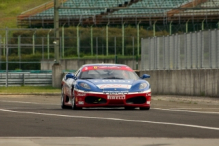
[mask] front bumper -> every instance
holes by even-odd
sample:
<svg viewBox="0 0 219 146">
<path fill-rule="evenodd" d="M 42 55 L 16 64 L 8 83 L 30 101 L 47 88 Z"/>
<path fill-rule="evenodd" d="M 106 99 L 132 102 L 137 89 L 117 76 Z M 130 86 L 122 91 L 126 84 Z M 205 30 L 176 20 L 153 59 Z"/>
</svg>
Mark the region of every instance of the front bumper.
<svg viewBox="0 0 219 146">
<path fill-rule="evenodd" d="M 151 91 L 150 89 L 144 92 L 140 92 L 121 94 L 110 94 L 98 92 L 86 92 L 79 90 L 74 90 L 75 100 L 77 108 L 78 107 L 150 107 L 151 101 Z"/>
</svg>

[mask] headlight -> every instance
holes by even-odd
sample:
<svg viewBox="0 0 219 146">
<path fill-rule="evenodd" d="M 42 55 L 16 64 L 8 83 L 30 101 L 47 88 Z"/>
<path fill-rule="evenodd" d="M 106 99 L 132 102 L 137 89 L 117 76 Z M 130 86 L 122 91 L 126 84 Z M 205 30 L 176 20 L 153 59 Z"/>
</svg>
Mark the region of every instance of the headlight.
<svg viewBox="0 0 219 146">
<path fill-rule="evenodd" d="M 145 83 L 141 83 L 139 87 L 139 89 L 143 89 L 147 87 L 148 85 Z"/>
<path fill-rule="evenodd" d="M 90 89 L 90 86 L 86 83 L 80 83 L 79 85 L 84 88 L 86 89 Z"/>
</svg>

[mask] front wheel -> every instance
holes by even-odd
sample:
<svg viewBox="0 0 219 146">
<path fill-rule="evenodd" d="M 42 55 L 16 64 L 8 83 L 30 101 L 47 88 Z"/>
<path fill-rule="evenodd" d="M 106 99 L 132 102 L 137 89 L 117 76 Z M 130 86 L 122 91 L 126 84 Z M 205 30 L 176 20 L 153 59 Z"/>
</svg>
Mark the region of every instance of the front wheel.
<svg viewBox="0 0 219 146">
<path fill-rule="evenodd" d="M 65 102 L 64 95 L 64 90 L 62 86 L 61 95 L 61 107 L 62 109 L 66 109 L 68 107 L 63 103 Z"/>
<path fill-rule="evenodd" d="M 150 110 L 150 107 L 140 107 L 140 110 Z"/>
<path fill-rule="evenodd" d="M 76 107 L 75 101 L 75 97 L 73 96 L 71 100 L 72 110 L 79 110 L 83 108 L 80 107 Z"/>
</svg>

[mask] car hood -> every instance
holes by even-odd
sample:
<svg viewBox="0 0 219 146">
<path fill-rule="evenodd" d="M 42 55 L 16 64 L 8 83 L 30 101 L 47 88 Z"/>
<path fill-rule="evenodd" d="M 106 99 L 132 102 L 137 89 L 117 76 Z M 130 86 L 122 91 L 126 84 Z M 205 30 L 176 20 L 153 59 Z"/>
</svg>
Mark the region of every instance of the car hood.
<svg viewBox="0 0 219 146">
<path fill-rule="evenodd" d="M 92 79 L 88 80 L 88 81 L 95 85 L 100 89 L 108 89 L 112 88 L 123 89 L 130 89 L 133 84 L 136 81 L 132 80 L 127 80 L 111 79 L 101 79 L 97 80 Z"/>
</svg>

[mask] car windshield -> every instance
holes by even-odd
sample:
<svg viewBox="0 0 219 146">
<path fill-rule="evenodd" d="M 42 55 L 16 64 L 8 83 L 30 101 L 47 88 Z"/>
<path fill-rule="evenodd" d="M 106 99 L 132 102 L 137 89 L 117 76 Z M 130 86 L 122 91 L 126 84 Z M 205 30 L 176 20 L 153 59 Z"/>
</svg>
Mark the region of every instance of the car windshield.
<svg viewBox="0 0 219 146">
<path fill-rule="evenodd" d="M 139 78 L 135 72 L 126 70 L 117 70 L 107 69 L 105 70 L 90 70 L 81 72 L 81 74 L 79 78 L 82 79 L 116 79 L 133 80 L 137 80 Z"/>
</svg>

